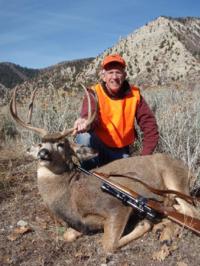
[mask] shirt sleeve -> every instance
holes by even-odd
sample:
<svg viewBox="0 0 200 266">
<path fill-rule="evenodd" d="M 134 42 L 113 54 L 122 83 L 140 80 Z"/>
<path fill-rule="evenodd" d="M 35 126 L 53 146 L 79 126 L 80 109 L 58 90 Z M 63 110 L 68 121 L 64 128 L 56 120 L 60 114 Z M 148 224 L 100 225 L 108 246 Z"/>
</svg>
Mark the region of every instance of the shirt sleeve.
<svg viewBox="0 0 200 266">
<path fill-rule="evenodd" d="M 143 141 L 142 146 L 141 155 L 147 155 L 152 154 L 157 144 L 159 139 L 159 135 L 158 128 L 155 116 L 154 115 L 144 98 L 141 95 L 141 99 L 139 104 L 138 105 L 136 113 L 136 119 L 138 124 L 140 128 L 143 133 Z"/>
</svg>

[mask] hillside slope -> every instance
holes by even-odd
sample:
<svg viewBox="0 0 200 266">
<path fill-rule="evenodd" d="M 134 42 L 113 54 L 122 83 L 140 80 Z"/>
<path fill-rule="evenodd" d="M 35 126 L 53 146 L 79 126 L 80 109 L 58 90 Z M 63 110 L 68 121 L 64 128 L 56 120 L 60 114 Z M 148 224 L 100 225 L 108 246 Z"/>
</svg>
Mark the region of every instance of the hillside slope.
<svg viewBox="0 0 200 266">
<path fill-rule="evenodd" d="M 15 64 L 6 62 L 2 62 L 4 63 L 0 63 L 0 83 L 4 85 L 4 86 L 8 88 L 12 88 L 16 85 L 21 83 L 38 75 L 40 71 L 36 69 L 25 68 Z"/>
<path fill-rule="evenodd" d="M 83 80 L 85 76 L 90 80 L 96 79 L 97 75 L 96 69 L 98 69 L 101 61 L 105 55 L 112 53 L 120 53 L 125 59 L 127 63 L 127 70 L 129 79 L 133 82 L 144 87 L 148 86 L 168 84 L 175 82 L 198 82 L 200 74 L 200 18 L 179 18 L 175 19 L 167 17 L 160 17 L 155 20 L 138 29 L 121 40 L 112 47 L 106 50 L 91 63 L 85 71 L 81 73 L 79 81 Z"/>
</svg>

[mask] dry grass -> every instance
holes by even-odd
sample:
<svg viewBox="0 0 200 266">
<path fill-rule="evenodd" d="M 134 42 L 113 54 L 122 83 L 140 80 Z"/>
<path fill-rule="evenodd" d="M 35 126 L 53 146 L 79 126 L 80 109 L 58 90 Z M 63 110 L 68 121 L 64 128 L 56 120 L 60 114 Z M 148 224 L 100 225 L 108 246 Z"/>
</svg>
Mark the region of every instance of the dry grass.
<svg viewBox="0 0 200 266">
<path fill-rule="evenodd" d="M 163 152 L 169 153 L 174 157 L 182 159 L 189 167 L 189 168 L 195 172 L 195 175 L 200 177 L 200 156 L 199 158 L 200 150 L 200 104 L 199 106 L 200 90 L 198 89 L 192 90 L 176 90 L 168 88 L 169 89 L 154 91 L 145 91 L 144 95 L 147 100 L 150 104 L 155 112 L 159 128 L 160 134 L 160 140 L 158 148 L 158 151 Z"/>
<path fill-rule="evenodd" d="M 60 131 L 73 125 L 73 121 L 77 118 L 80 112 L 81 104 L 81 97 L 83 97 L 82 92 L 78 94 L 74 93 L 61 92 L 54 90 L 48 90 L 42 89 L 37 92 L 37 96 L 34 103 L 33 112 L 32 123 L 34 126 L 44 128 L 51 132 Z M 17 133 L 18 137 L 17 139 L 27 147 L 38 141 L 37 137 L 33 132 L 28 131 L 24 128 L 16 126 L 11 117 L 9 113 L 9 106 L 5 106 L 2 115 L 3 118 L 0 126 L 1 130 L 1 138 L 5 141 L 6 145 L 12 142 Z M 28 117 L 28 109 L 29 101 L 24 96 L 21 101 L 19 93 L 18 95 L 20 100 L 18 100 L 18 114 L 23 121 L 27 121 Z"/>
</svg>

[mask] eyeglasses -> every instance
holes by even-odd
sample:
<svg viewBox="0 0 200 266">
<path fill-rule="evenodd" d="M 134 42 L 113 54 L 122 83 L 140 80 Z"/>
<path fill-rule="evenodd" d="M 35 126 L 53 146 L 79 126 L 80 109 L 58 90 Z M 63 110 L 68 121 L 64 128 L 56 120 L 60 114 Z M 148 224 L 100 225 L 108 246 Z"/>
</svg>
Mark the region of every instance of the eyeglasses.
<svg viewBox="0 0 200 266">
<path fill-rule="evenodd" d="M 113 76 L 120 77 L 124 76 L 124 72 L 117 70 L 108 70 L 110 71 L 106 71 L 103 73 L 109 76 Z"/>
</svg>

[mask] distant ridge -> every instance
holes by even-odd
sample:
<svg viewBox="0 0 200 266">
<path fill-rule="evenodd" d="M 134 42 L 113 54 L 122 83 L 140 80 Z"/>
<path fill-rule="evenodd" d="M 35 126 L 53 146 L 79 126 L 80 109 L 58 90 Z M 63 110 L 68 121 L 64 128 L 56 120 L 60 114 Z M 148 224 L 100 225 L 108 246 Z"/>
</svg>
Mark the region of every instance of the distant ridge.
<svg viewBox="0 0 200 266">
<path fill-rule="evenodd" d="M 69 80 L 68 75 L 71 71 L 73 75 L 74 74 L 80 73 L 82 69 L 93 60 L 94 60 L 94 56 L 89 58 L 85 58 L 66 61 L 60 62 L 54 65 L 45 68 L 39 69 L 34 69 L 23 67 L 20 66 L 9 62 L 6 62 L 0 63 L 0 84 L 1 84 L 8 88 L 13 88 L 13 87 L 22 83 L 26 81 L 30 81 L 31 83 L 31 79 L 34 79 L 34 83 L 37 78 L 41 81 L 44 75 L 46 81 L 46 76 L 53 75 L 54 77 L 55 72 L 60 70 L 63 69 L 67 69 L 66 75 L 66 79 Z"/>
<path fill-rule="evenodd" d="M 15 64 L 7 62 L 2 62 L 4 63 L 0 63 L 0 83 L 7 87 L 8 88 L 12 88 L 17 84 L 19 84 L 31 78 L 36 77 L 39 73 L 40 71 L 36 69 L 25 68 Z"/>
</svg>

